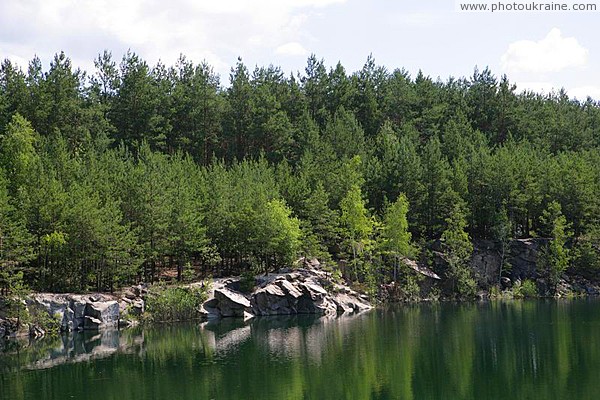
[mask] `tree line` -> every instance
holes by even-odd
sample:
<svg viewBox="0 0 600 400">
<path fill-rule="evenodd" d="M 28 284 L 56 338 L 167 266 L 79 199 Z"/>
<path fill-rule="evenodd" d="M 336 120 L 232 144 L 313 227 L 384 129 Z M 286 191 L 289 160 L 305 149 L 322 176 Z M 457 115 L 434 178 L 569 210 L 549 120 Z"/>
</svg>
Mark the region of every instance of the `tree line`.
<svg viewBox="0 0 600 400">
<path fill-rule="evenodd" d="M 26 71 L 5 59 L 0 66 L 0 282 L 3 292 L 22 279 L 38 290 L 111 290 L 120 285 L 141 280 L 154 281 L 168 268 L 181 280 L 189 270 L 217 275 L 269 270 L 289 265 L 300 256 L 316 257 L 342 267 L 345 277 L 367 285 L 412 278 L 403 272 L 401 257 L 425 258 L 429 242 L 442 241 L 456 292 L 472 293 L 475 284 L 466 265 L 473 239 L 489 239 L 504 244 L 513 238 L 546 237 L 553 239 L 545 257 L 556 277 L 571 264 L 590 271 L 599 270 L 600 108 L 596 100 L 577 101 L 562 91 L 545 94 L 518 91 L 506 76 L 497 79 L 489 69 L 475 70 L 470 78 L 435 80 L 419 72 L 414 78 L 404 69 L 388 70 L 369 56 L 361 70 L 349 74 L 340 63 L 328 68 L 324 61 L 310 55 L 303 73 L 286 74 L 276 66 L 249 68 L 239 58 L 226 85 L 207 63 L 195 64 L 182 56 L 174 66 L 149 65 L 134 52 L 127 52 L 118 63 L 107 50 L 95 59 L 95 71 L 88 73 L 74 67 L 64 52 L 56 55 L 46 71 L 38 57 L 32 59 Z"/>
</svg>

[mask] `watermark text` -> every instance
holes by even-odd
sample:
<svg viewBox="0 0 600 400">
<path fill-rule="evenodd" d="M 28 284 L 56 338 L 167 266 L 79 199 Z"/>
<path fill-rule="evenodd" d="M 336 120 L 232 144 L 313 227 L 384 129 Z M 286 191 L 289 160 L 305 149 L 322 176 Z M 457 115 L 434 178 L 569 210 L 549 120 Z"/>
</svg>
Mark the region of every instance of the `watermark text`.
<svg viewBox="0 0 600 400">
<path fill-rule="evenodd" d="M 456 1 L 456 10 L 462 12 L 489 12 L 493 13 L 502 12 L 599 12 L 600 10 L 598 3 L 590 2 L 585 3 L 579 2 L 546 2 L 524 1 L 519 2 L 511 1 L 492 1 L 466 2 Z"/>
</svg>

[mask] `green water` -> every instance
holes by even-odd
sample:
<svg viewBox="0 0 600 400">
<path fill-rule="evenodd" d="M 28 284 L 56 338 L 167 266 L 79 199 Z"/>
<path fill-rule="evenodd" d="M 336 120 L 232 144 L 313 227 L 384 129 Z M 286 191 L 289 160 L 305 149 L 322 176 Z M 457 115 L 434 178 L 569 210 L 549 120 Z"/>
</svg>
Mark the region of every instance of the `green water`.
<svg viewBox="0 0 600 400">
<path fill-rule="evenodd" d="M 161 326 L 142 330 L 131 330 L 37 342 L 29 347 L 0 355 L 0 399 L 225 399 L 600 399 L 600 302 L 596 300 L 536 301 L 404 306 L 378 310 L 355 317 L 335 319 L 263 317 L 249 322 L 226 320 L 217 324 Z"/>
</svg>

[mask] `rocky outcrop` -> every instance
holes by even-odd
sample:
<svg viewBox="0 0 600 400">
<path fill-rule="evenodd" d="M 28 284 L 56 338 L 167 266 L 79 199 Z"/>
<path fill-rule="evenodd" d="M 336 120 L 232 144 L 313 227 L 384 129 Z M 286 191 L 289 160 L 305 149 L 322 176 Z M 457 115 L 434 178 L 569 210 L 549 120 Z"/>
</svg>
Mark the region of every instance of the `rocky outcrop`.
<svg viewBox="0 0 600 400">
<path fill-rule="evenodd" d="M 328 273 L 313 266 L 314 262 L 309 267 L 280 273 L 257 277 L 255 289 L 250 294 L 244 294 L 234 289 L 240 285 L 236 279 L 216 280 L 214 284 L 213 294 L 203 305 L 202 313 L 208 318 L 232 317 L 243 317 L 279 315 L 311 314 L 331 316 L 355 313 L 371 309 L 367 296 L 358 293 L 345 286 L 333 283 Z"/>
<path fill-rule="evenodd" d="M 57 294 L 39 293 L 29 296 L 26 300 L 28 309 L 35 309 L 47 313 L 49 317 L 58 320 L 60 325 L 60 330 L 64 332 L 84 330 L 94 330 L 110 328 L 117 328 L 120 316 L 119 303 L 111 296 L 98 294 L 91 295 Z"/>
<path fill-rule="evenodd" d="M 214 319 L 226 317 L 237 317 L 247 319 L 257 316 L 308 314 L 334 316 L 342 314 L 354 314 L 371 308 L 368 297 L 358 293 L 345 286 L 332 282 L 330 274 L 317 268 L 319 264 L 315 259 L 310 261 L 305 268 L 257 277 L 255 289 L 250 293 L 239 292 L 240 284 L 239 279 L 233 278 L 214 280 L 209 299 L 201 305 L 200 314 L 207 319 Z M 29 296 L 25 302 L 29 312 L 42 313 L 57 321 L 62 332 L 90 330 L 108 330 L 133 324 L 145 311 L 145 297 L 148 292 L 146 286 L 139 285 L 125 289 L 120 295 L 95 294 L 87 295 L 39 293 Z M 14 321 L 0 318 L 0 338 L 6 336 L 15 336 L 19 328 L 18 323 Z M 25 335 L 36 336 L 44 336 L 44 331 L 37 326 L 33 325 L 27 327 Z"/>
<path fill-rule="evenodd" d="M 249 299 L 241 293 L 232 290 L 225 287 L 214 290 L 214 299 L 217 300 L 213 302 L 215 310 L 216 308 L 222 317 L 244 317 L 251 312 L 251 305 Z"/>
</svg>

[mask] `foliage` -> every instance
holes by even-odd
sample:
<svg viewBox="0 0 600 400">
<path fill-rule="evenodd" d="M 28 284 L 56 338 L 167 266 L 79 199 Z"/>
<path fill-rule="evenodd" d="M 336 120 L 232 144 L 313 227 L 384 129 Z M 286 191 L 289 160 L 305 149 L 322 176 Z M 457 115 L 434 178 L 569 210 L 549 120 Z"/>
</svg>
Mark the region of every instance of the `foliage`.
<svg viewBox="0 0 600 400">
<path fill-rule="evenodd" d="M 600 273 L 600 252 L 597 246 L 596 241 L 589 238 L 581 238 L 573 249 L 573 264 L 577 272 L 593 277 Z"/>
<path fill-rule="evenodd" d="M 384 215 L 382 247 L 391 253 L 394 257 L 394 272 L 393 277 L 396 282 L 399 265 L 399 259 L 402 257 L 409 257 L 413 255 L 414 249 L 411 243 L 411 234 L 408 230 L 408 226 L 407 215 L 409 207 L 405 194 L 401 194 L 396 201 L 388 206 Z"/>
<path fill-rule="evenodd" d="M 354 272 L 354 277 L 357 281 L 359 277 L 359 270 L 365 270 L 364 260 L 359 257 L 366 251 L 370 245 L 370 236 L 373 231 L 373 222 L 369 216 L 363 200 L 360 188 L 354 184 L 340 203 L 341 215 L 342 236 L 344 237 L 346 245 L 351 251 L 352 258 L 351 261 Z"/>
<path fill-rule="evenodd" d="M 256 280 L 255 273 L 251 270 L 247 271 L 244 271 L 240 276 L 240 291 L 244 293 L 249 293 L 253 290 L 256 285 Z"/>
<path fill-rule="evenodd" d="M 531 280 L 527 279 L 522 282 L 518 281 L 512 289 L 512 293 L 514 298 L 533 298 L 538 297 L 538 291 L 535 282 Z"/>
<path fill-rule="evenodd" d="M 568 267 L 571 258 L 570 251 L 566 246 L 566 242 L 571 236 L 570 227 L 561 211 L 561 207 L 558 202 L 552 201 L 542 215 L 542 223 L 546 226 L 552 237 L 549 243 L 542 251 L 541 258 L 545 266 L 551 288 L 555 288 L 561 277 Z"/>
<path fill-rule="evenodd" d="M 469 263 L 473 248 L 468 234 L 465 230 L 466 226 L 466 219 L 460 204 L 456 204 L 450 216 L 446 221 L 448 227 L 442 234 L 441 238 L 445 251 L 446 258 L 449 265 L 449 276 L 456 288 L 457 294 L 462 297 L 467 298 L 474 297 L 476 290 L 476 284 L 469 267 Z"/>
<path fill-rule="evenodd" d="M 33 289 L 55 291 L 113 290 L 119 286 L 140 281 L 156 282 L 166 269 L 176 271 L 178 280 L 187 280 L 186 265 L 193 265 L 198 275 L 227 275 L 290 266 L 299 256 L 314 256 L 333 262 L 350 259 L 346 277 L 371 286 L 403 278 L 398 257 L 415 255 L 410 242 L 431 243 L 442 238 L 451 267 L 449 275 L 459 296 L 470 296 L 475 288 L 467 263 L 470 239 L 489 239 L 500 243 L 503 261 L 509 240 L 537 236 L 552 238 L 541 261 L 552 283 L 571 265 L 592 275 L 597 266 L 597 229 L 600 212 L 600 109 L 597 102 L 569 99 L 564 92 L 546 94 L 518 93 L 506 77 L 496 78 L 489 69 L 475 71 L 471 77 L 443 80 L 378 66 L 371 55 L 359 71 L 349 72 L 339 63 L 329 70 L 324 61 L 311 54 L 304 71 L 287 77 L 278 66 L 248 68 L 240 58 L 227 77 L 219 77 L 208 63 L 195 64 L 183 56 L 172 66 L 151 65 L 129 50 L 119 61 L 107 50 L 94 60 L 95 70 L 84 74 L 63 52 L 54 56 L 47 69 L 36 56 L 24 71 L 7 59 L 0 64 L 0 290 L 7 291 L 17 273 Z M 509 273 L 504 262 L 498 278 Z"/>
<path fill-rule="evenodd" d="M 152 287 L 147 297 L 146 306 L 148 319 L 155 322 L 178 321 L 192 320 L 199 318 L 199 308 L 207 297 L 208 288 L 204 286 L 191 286 L 187 287 L 179 286 L 172 286 L 168 287 L 157 285 Z"/>
</svg>

